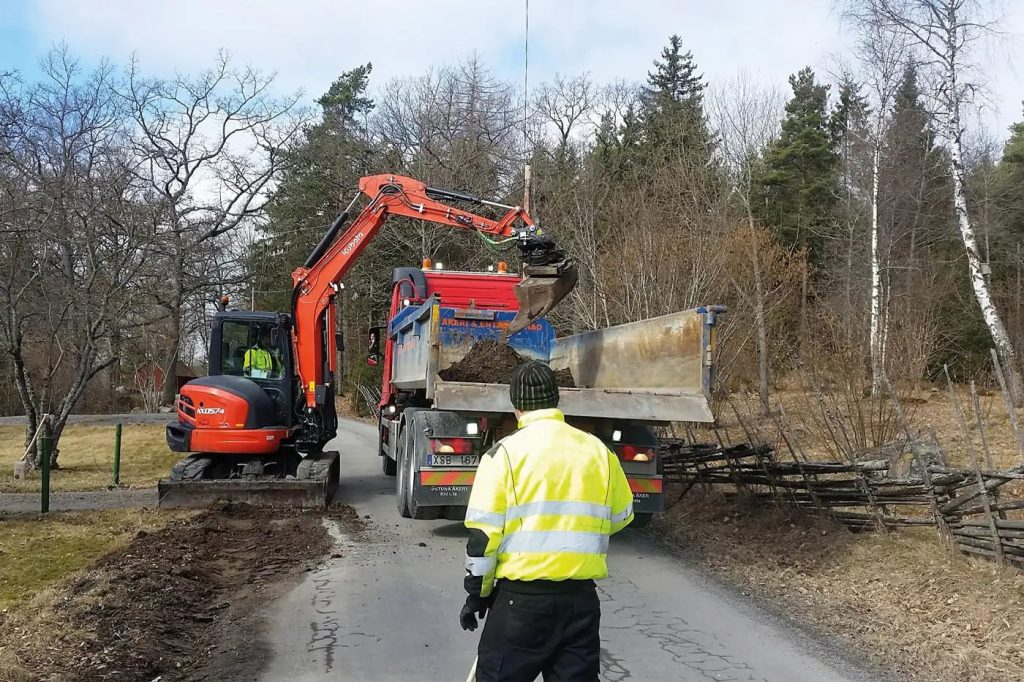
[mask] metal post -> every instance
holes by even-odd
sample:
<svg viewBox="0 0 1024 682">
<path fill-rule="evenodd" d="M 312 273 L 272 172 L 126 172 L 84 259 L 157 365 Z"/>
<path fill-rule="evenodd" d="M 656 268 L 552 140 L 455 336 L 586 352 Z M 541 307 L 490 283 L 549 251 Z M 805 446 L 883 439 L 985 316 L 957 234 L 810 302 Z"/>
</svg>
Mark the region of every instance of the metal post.
<svg viewBox="0 0 1024 682">
<path fill-rule="evenodd" d="M 113 462 L 113 486 L 119 486 L 120 484 L 121 443 L 122 437 L 122 423 L 117 423 L 115 427 L 114 457 Z"/>
<path fill-rule="evenodd" d="M 49 513 L 51 452 L 52 446 L 48 415 L 44 415 L 39 443 L 41 455 L 41 513 Z"/>
</svg>

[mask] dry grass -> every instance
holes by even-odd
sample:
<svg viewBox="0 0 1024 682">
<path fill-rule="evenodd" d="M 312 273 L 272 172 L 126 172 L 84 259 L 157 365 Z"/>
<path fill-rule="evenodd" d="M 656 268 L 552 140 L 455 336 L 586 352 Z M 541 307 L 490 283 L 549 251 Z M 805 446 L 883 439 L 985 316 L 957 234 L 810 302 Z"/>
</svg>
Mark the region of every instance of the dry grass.
<svg viewBox="0 0 1024 682">
<path fill-rule="evenodd" d="M 41 590 L 93 562 L 105 554 L 125 544 L 141 530 L 152 531 L 183 515 L 162 513 L 152 510 L 108 510 L 104 511 L 55 513 L 44 516 L 0 519 L 0 612 L 6 612 L 28 601 Z"/>
<path fill-rule="evenodd" d="M 66 428 L 60 441 L 59 470 L 52 472 L 51 491 L 78 491 L 103 489 L 112 484 L 114 425 L 84 425 L 72 424 Z M 164 424 L 128 424 L 123 427 L 121 458 L 121 483 L 138 488 L 154 486 L 158 479 L 167 475 L 171 466 L 182 455 L 170 451 L 166 445 Z M 20 426 L 0 426 L 0 492 L 34 492 L 40 489 L 39 472 L 31 472 L 27 480 L 14 480 L 13 475 L 14 464 L 24 452 L 24 429 Z"/>
<path fill-rule="evenodd" d="M 995 681 L 1024 679 L 1024 652 L 1020 645 L 1020 634 L 1024 629 L 1024 577 L 987 562 L 971 560 L 941 547 L 933 530 L 885 534 L 851 534 L 842 526 L 785 509 L 757 506 L 755 502 L 693 491 L 656 523 L 672 540 L 687 548 L 712 571 L 746 591 L 771 600 L 785 613 L 849 644 L 902 679 L 946 681 L 977 680 Z"/>
</svg>

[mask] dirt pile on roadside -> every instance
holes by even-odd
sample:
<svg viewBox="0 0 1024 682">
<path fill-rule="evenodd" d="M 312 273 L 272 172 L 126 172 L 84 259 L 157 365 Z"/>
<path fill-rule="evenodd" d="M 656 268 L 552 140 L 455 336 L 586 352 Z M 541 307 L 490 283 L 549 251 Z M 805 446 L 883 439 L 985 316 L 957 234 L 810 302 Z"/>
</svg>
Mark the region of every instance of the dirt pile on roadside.
<svg viewBox="0 0 1024 682">
<path fill-rule="evenodd" d="M 666 489 L 666 503 L 672 507 L 653 522 L 654 532 L 685 549 L 686 554 L 741 590 L 769 601 L 779 612 L 849 644 L 853 654 L 863 654 L 891 672 L 894 679 L 936 682 L 1024 680 L 1024 652 L 1020 645 L 1020 633 L 1024 628 L 1024 577 L 985 561 L 976 561 L 944 551 L 933 529 L 908 530 L 897 533 L 851 533 L 838 523 L 792 510 L 769 507 L 743 496 L 701 492 L 697 487 L 674 505 L 680 491 L 674 486 Z"/>
<path fill-rule="evenodd" d="M 240 505 L 225 505 L 150 534 L 141 531 L 129 545 L 104 557 L 93 568 L 80 572 L 57 590 L 42 594 L 18 616 L 0 620 L 0 640 L 17 648 L 15 669 L 0 667 L 0 676 L 20 680 L 146 680 L 239 679 L 239 660 L 256 669 L 269 653 L 260 646 L 257 622 L 268 600 L 278 595 L 329 551 L 331 541 L 322 521 L 322 514 L 263 510 Z"/>
<path fill-rule="evenodd" d="M 493 339 L 488 339 L 476 343 L 464 357 L 448 368 L 438 373 L 443 381 L 479 383 L 509 384 L 512 371 L 527 360 L 509 345 Z M 556 383 L 561 387 L 576 387 L 570 369 L 566 368 L 555 372 Z"/>
</svg>

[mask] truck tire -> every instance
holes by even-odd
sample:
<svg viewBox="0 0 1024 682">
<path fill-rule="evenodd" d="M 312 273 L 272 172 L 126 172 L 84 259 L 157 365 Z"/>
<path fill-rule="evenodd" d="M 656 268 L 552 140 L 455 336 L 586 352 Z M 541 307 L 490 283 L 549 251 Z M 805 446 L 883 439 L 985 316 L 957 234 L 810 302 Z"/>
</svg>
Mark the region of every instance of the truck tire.
<svg viewBox="0 0 1024 682">
<path fill-rule="evenodd" d="M 396 506 L 401 517 L 406 518 L 410 518 L 408 488 L 406 481 L 407 469 L 405 462 L 407 458 L 406 451 L 407 436 L 408 428 L 406 422 L 402 421 L 400 424 L 397 436 L 399 445 L 397 450 L 398 460 L 396 463 Z"/>
<path fill-rule="evenodd" d="M 385 452 L 384 443 L 382 436 L 383 432 L 383 425 L 379 423 L 378 430 L 378 450 L 381 461 L 381 467 L 382 473 L 388 476 L 396 476 L 397 472 L 397 462 L 393 459 Z M 389 433 L 389 438 L 394 436 L 394 433 Z"/>
</svg>

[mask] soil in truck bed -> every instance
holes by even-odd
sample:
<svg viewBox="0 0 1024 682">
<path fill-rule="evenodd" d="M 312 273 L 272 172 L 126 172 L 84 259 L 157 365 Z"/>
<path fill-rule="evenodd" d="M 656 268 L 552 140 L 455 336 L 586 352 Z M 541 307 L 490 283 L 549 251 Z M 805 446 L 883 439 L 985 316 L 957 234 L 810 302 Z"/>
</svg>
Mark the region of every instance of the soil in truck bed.
<svg viewBox="0 0 1024 682">
<path fill-rule="evenodd" d="M 442 380 L 459 382 L 509 384 L 512 371 L 526 360 L 509 345 L 493 339 L 488 339 L 476 343 L 464 357 L 438 374 Z M 561 387 L 577 387 L 569 368 L 555 371 L 556 382 Z"/>
</svg>

